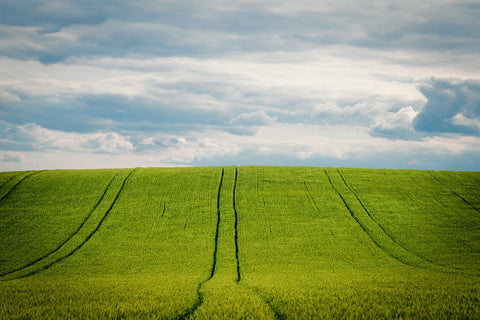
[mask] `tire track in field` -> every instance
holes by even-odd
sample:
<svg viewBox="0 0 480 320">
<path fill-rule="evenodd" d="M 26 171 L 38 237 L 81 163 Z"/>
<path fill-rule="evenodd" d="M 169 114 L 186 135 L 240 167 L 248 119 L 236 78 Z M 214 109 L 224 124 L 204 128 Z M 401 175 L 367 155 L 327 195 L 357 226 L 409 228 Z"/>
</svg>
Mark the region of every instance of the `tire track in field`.
<svg viewBox="0 0 480 320">
<path fill-rule="evenodd" d="M 239 168 L 235 167 L 235 174 L 233 190 L 232 201 L 234 213 L 234 226 L 235 234 L 234 233 L 235 240 L 235 253 L 237 273 L 236 284 L 240 285 L 239 283 L 241 279 L 241 270 L 239 256 L 238 233 L 238 212 L 236 208 L 236 195 L 238 175 L 238 169 Z M 267 299 L 261 292 L 260 289 L 248 286 L 242 286 L 245 288 L 256 294 L 270 309 L 273 313 L 275 319 L 283 319 L 285 318 L 278 310 L 274 305 L 271 299 Z M 258 191 L 258 179 L 256 183 Z"/>
<path fill-rule="evenodd" d="M 4 185 L 8 183 L 12 180 L 16 178 L 17 177 L 23 173 L 18 173 L 14 175 L 8 179 L 3 183 L 0 185 L 0 189 L 3 188 Z"/>
<path fill-rule="evenodd" d="M 480 209 L 476 207 L 465 198 L 459 194 L 454 190 L 446 184 L 439 179 L 439 178 L 434 175 L 429 171 L 426 172 L 435 180 L 440 184 L 447 189 L 452 193 L 459 198 L 466 204 L 472 208 L 479 213 L 480 213 Z"/>
<path fill-rule="evenodd" d="M 236 283 L 238 283 L 241 279 L 240 265 L 239 258 L 238 234 L 238 213 L 236 207 L 236 189 L 237 185 L 238 173 L 237 167 L 235 167 L 235 174 L 232 199 L 233 198 L 232 202 L 234 213 L 234 236 L 235 250 L 236 266 L 236 270 L 237 274 Z"/>
<path fill-rule="evenodd" d="M 214 250 L 213 254 L 212 265 L 209 276 L 198 284 L 196 288 L 197 295 L 197 299 L 194 305 L 190 308 L 186 310 L 183 314 L 179 315 L 176 319 L 182 320 L 190 318 L 203 303 L 203 297 L 202 288 L 205 283 L 212 279 L 215 273 L 216 266 L 217 262 L 217 256 L 218 244 L 220 221 L 221 217 L 220 216 L 220 201 L 221 191 L 223 183 L 224 177 L 224 169 L 222 166 L 221 171 L 221 175 L 218 189 L 217 200 L 217 218 L 215 235 L 214 242 Z"/>
<path fill-rule="evenodd" d="M 404 255 L 413 255 L 414 260 L 419 260 L 423 263 L 415 263 L 404 258 L 388 249 L 386 245 L 377 240 L 376 238 L 365 224 L 361 222 L 351 207 L 347 202 L 345 198 L 339 190 L 334 185 L 331 178 L 326 169 L 323 170 L 326 175 L 330 185 L 334 190 L 340 198 L 349 212 L 352 217 L 378 248 L 380 248 L 385 254 L 401 263 L 412 267 L 419 268 L 426 268 L 426 265 L 431 266 L 431 263 L 413 254 L 409 251 L 405 249 L 397 243 L 385 232 L 383 228 L 376 223 L 371 217 L 368 211 L 366 211 L 364 206 L 356 195 L 348 186 L 340 173 L 337 168 L 337 171 L 348 189 L 354 194 L 357 199 L 372 223 L 376 226 L 383 232 L 383 236 L 386 237 L 384 240 L 391 241 L 391 245 L 396 246 L 400 250 L 404 251 Z"/>
<path fill-rule="evenodd" d="M 395 240 L 381 225 L 377 223 L 375 219 L 372 217 L 370 213 L 356 193 L 349 185 L 344 178 L 343 175 L 339 169 L 337 169 L 337 173 L 338 172 L 342 180 L 345 185 L 355 197 L 369 217 L 385 234 L 388 238 L 402 249 L 417 258 L 421 260 L 425 263 L 431 266 L 436 267 L 442 268 L 447 268 L 447 267 L 436 263 L 425 258 L 406 248 Z M 464 270 L 453 267 L 449 267 L 459 271 L 464 271 Z M 449 270 L 448 273 L 458 273 L 452 271 L 454 270 Z M 441 270 L 444 272 L 447 270 Z M 455 193 L 452 189 L 451 191 Z"/>
<path fill-rule="evenodd" d="M 346 181 L 343 175 L 339 169 L 337 169 L 337 171 L 342 180 L 344 184 L 348 189 L 355 197 L 362 208 L 374 224 L 379 227 L 386 236 L 394 243 L 410 254 L 420 259 L 429 264 L 436 264 L 431 261 L 427 260 L 424 258 L 409 250 L 399 243 L 385 230 L 383 226 L 382 226 L 374 219 L 369 211 L 365 206 L 362 201 L 357 194 L 353 189 Z"/>
<path fill-rule="evenodd" d="M 329 175 L 326 170 L 324 170 L 330 185 L 340 198 L 349 212 L 352 217 L 362 229 L 375 243 L 375 244 L 383 250 L 370 235 L 366 230 L 362 223 L 361 224 L 351 208 L 348 204 L 343 196 L 334 185 Z"/>
<path fill-rule="evenodd" d="M 10 196 L 13 191 L 28 178 L 34 175 L 42 172 L 46 170 L 42 170 L 40 171 L 35 171 L 30 173 L 26 175 L 22 178 L 4 195 L 0 198 L 0 203 L 1 203 Z M 19 175 L 15 175 L 15 176 L 7 181 L 8 182 L 12 180 L 14 178 L 18 176 Z M 5 183 L 1 186 L 3 187 L 6 183 Z"/>
<path fill-rule="evenodd" d="M 94 234 L 98 231 L 105 220 L 113 208 L 122 192 L 127 181 L 131 176 L 137 169 L 132 169 L 129 173 L 124 179 L 120 188 L 111 204 L 94 230 L 89 234 L 87 236 L 83 241 L 72 250 L 68 253 L 41 267 L 25 274 L 9 279 L 3 280 L 6 281 L 25 278 L 32 275 L 36 274 L 47 269 L 71 256 L 86 244 Z M 108 189 L 108 187 L 102 196 L 102 200 Z M 109 184 L 109 187 L 112 182 L 113 178 Z M 38 261 L 39 264 L 41 261 Z"/>
<path fill-rule="evenodd" d="M 214 250 L 212 266 L 211 273 L 209 277 L 205 282 L 213 278 L 216 269 L 217 259 L 218 246 L 219 230 L 221 218 L 220 204 L 221 192 L 223 182 L 224 178 L 224 169 L 222 166 L 220 183 L 219 185 L 217 199 L 217 220 L 214 245 Z"/>
<path fill-rule="evenodd" d="M 380 228 L 385 235 L 393 242 L 405 250 L 412 254 L 428 263 L 432 263 L 431 262 L 424 259 L 423 257 L 419 256 L 413 252 L 410 251 L 402 245 L 393 239 L 391 235 L 385 230 L 383 226 L 378 223 L 377 222 L 372 216 L 370 212 L 366 207 L 358 195 L 353 189 L 346 181 L 343 175 L 339 169 L 336 169 L 340 177 L 344 184 L 347 188 L 355 197 L 358 202 L 361 206 L 364 211 L 368 216 L 373 223 Z"/>
<path fill-rule="evenodd" d="M 348 204 L 345 198 L 334 185 L 327 171 L 324 169 L 326 175 L 330 184 L 342 200 L 350 214 L 375 244 L 378 247 L 386 254 L 392 258 L 406 265 L 417 268 L 427 269 L 449 274 L 457 274 L 479 276 L 479 274 L 473 274 L 459 269 L 443 266 L 427 260 L 408 250 L 396 242 L 395 241 L 372 217 L 359 198 L 353 190 L 349 186 L 338 169 L 337 171 L 346 188 L 353 194 L 361 206 L 368 218 L 363 222 L 359 219 L 352 208 Z M 366 224 L 372 223 L 373 229 Z M 380 241 L 377 237 L 382 238 Z"/>
<path fill-rule="evenodd" d="M 87 221 L 93 213 L 103 200 L 107 192 L 114 180 L 118 176 L 117 172 L 107 185 L 98 201 L 97 202 L 74 232 L 70 235 L 61 243 L 57 247 L 50 251 L 46 254 L 20 267 L 10 271 L 0 274 L 0 278 L 1 277 L 20 271 L 37 263 L 45 259 L 59 250 L 70 240 L 77 234 L 78 234 Z"/>
<path fill-rule="evenodd" d="M 194 305 L 175 319 L 194 319 L 198 309 L 201 317 L 206 315 L 201 312 L 201 307 L 205 304 L 209 306 L 213 300 L 209 300 L 205 302 L 205 295 L 208 295 L 207 299 L 214 299 L 219 297 L 216 289 L 206 288 L 206 284 L 216 280 L 218 276 L 220 280 L 225 276 L 225 272 L 232 272 L 233 277 L 225 283 L 221 282 L 221 286 L 225 286 L 237 293 L 234 294 L 248 295 L 244 297 L 251 299 L 251 298 L 258 299 L 266 305 L 275 319 L 282 319 L 279 312 L 275 309 L 270 300 L 266 299 L 257 288 L 247 286 L 240 283 L 242 277 L 239 256 L 238 233 L 238 215 L 236 199 L 238 176 L 238 169 L 235 167 L 233 179 L 233 189 L 228 194 L 232 196 L 232 200 L 227 202 L 232 206 L 228 213 L 224 212 L 222 218 L 222 210 L 221 201 L 223 204 L 223 209 L 225 209 L 225 191 L 223 191 L 230 182 L 226 180 L 225 168 L 222 168 L 221 178 L 217 196 L 217 222 L 215 236 L 215 244 L 211 271 L 209 276 L 196 286 L 197 299 Z M 235 250 L 231 250 L 232 258 L 236 260 L 226 268 L 225 261 L 217 259 L 230 259 L 225 257 L 224 253 L 217 250 L 229 250 L 233 247 L 224 247 L 225 243 L 219 241 L 232 241 L 224 238 L 228 229 L 228 235 L 234 238 L 231 245 L 235 246 Z M 235 272 L 232 271 L 235 267 Z"/>
</svg>

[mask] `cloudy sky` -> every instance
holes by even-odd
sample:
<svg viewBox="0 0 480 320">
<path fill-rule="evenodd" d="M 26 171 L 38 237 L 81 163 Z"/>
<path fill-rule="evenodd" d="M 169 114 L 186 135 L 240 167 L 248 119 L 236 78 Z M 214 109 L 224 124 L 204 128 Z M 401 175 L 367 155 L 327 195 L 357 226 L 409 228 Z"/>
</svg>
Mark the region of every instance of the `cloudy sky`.
<svg viewBox="0 0 480 320">
<path fill-rule="evenodd" d="M 110 1 L 88 0 L 0 0 L 0 170 L 200 165 L 290 165 L 469 170 L 480 170 L 480 6 L 479 0 L 376 1 L 356 0 L 244 0 L 238 1 L 208 0 L 130 0 Z"/>
</svg>

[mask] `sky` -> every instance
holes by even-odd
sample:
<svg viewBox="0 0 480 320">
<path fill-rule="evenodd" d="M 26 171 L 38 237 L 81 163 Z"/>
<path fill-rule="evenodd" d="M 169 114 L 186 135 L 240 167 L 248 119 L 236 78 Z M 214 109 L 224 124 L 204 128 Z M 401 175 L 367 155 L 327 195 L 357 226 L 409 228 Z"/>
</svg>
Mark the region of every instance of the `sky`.
<svg viewBox="0 0 480 320">
<path fill-rule="evenodd" d="M 182 166 L 259 165 L 467 170 L 480 171 L 480 4 L 478 0 L 375 1 L 355 0 L 316 1 L 310 0 L 186 0 L 128 0 L 110 1 L 88 0 L 0 0 L 0 171 L 38 169 Z"/>
</svg>

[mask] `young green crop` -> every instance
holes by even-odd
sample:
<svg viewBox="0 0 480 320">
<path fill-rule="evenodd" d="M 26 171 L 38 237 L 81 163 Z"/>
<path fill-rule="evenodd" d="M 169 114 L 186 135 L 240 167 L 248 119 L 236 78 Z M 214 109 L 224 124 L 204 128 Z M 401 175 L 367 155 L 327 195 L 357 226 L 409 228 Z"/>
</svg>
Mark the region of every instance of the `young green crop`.
<svg viewBox="0 0 480 320">
<path fill-rule="evenodd" d="M 239 169 L 238 198 L 240 258 L 243 284 L 262 292 L 280 318 L 430 318 L 434 319 L 467 318 L 479 318 L 479 250 L 462 258 L 464 264 L 471 263 L 469 270 L 458 270 L 457 264 L 437 266 L 396 240 L 400 232 L 390 234 L 385 226 L 377 222 L 375 215 L 382 215 L 380 208 L 375 211 L 364 198 L 371 199 L 372 203 L 388 207 L 397 201 L 396 209 L 389 211 L 391 220 L 396 217 L 399 227 L 406 221 L 423 221 L 422 225 L 410 224 L 412 232 L 404 237 L 420 234 L 416 228 L 435 228 L 439 222 L 432 219 L 429 225 L 414 212 L 409 210 L 410 200 L 396 200 L 398 194 L 377 183 L 382 180 L 377 175 L 390 177 L 400 172 L 394 171 L 343 170 L 312 168 L 276 168 L 248 167 Z M 470 216 L 470 228 L 480 231 L 480 216 L 475 214 L 466 205 L 455 203 L 458 217 Z M 365 193 L 356 195 L 349 183 L 362 176 L 371 178 L 353 186 L 364 187 Z M 461 239 L 465 237 L 460 228 L 456 230 L 449 224 L 453 231 L 448 237 Z M 479 244 L 479 238 L 471 232 L 468 245 Z M 457 251 L 457 247 L 443 247 L 442 256 Z M 404 171 L 402 177 L 416 173 L 411 171 Z M 389 187 L 394 188 L 399 182 L 394 179 Z M 445 202 L 457 200 L 446 198 L 439 192 Z M 464 249 L 472 253 L 476 250 L 469 247 Z M 431 198 L 422 205 L 433 202 Z M 379 194 L 385 197 L 379 201 Z"/>
<path fill-rule="evenodd" d="M 2 190 L 5 194 L 0 203 L 0 233 L 2 237 L 0 244 L 0 252 L 2 252 L 2 259 L 0 263 L 0 276 L 15 270 L 20 270 L 55 251 L 65 240 L 73 236 L 77 231 L 78 227 L 94 210 L 97 203 L 114 174 L 114 171 L 57 171 L 35 172 L 20 174 L 2 187 L 9 187 L 8 191 Z"/>
<path fill-rule="evenodd" d="M 428 318 L 433 319 L 480 318 L 480 173 L 401 170 L 375 170 L 285 167 L 212 167 L 208 168 L 164 168 L 0 173 L 0 319 L 35 318 L 175 319 L 244 318 L 270 319 L 397 318 Z"/>
</svg>

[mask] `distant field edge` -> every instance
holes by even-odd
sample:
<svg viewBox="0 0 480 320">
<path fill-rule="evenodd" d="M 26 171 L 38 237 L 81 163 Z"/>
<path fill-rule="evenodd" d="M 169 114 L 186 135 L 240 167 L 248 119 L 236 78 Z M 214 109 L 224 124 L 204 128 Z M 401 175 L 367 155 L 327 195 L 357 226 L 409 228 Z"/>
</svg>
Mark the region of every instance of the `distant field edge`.
<svg viewBox="0 0 480 320">
<path fill-rule="evenodd" d="M 392 168 L 370 167 L 356 167 L 334 166 L 327 166 L 317 165 L 319 166 L 310 165 L 306 166 L 302 165 L 248 165 L 250 164 L 242 165 L 231 164 L 225 165 L 220 164 L 218 165 L 192 166 L 158 166 L 160 167 L 152 166 L 143 166 L 121 167 L 111 167 L 105 168 L 101 167 L 95 168 L 70 168 L 48 169 L 36 169 L 14 170 L 2 170 L 0 167 L 0 174 L 7 174 L 18 175 L 26 173 L 31 173 L 49 171 L 79 171 L 110 170 L 112 171 L 134 169 L 178 169 L 201 168 L 226 168 L 230 167 L 245 168 L 256 168 L 254 167 L 263 168 L 309 168 L 332 169 L 337 169 L 341 170 L 346 169 L 360 170 L 399 171 L 406 171 L 437 172 L 451 172 L 480 173 L 480 170 L 465 170 L 443 169 L 431 169 L 409 168 Z M 0 189 L 1 187 L 4 182 L 0 182 Z"/>
</svg>

